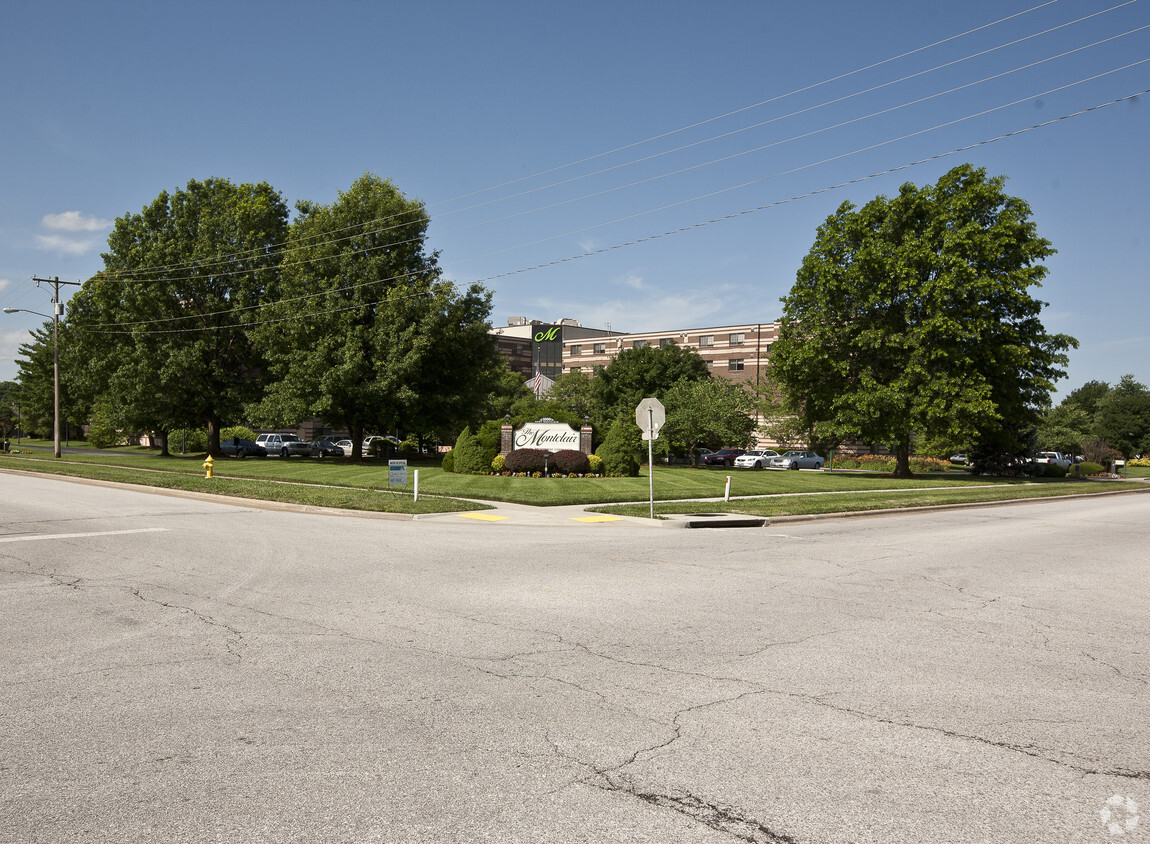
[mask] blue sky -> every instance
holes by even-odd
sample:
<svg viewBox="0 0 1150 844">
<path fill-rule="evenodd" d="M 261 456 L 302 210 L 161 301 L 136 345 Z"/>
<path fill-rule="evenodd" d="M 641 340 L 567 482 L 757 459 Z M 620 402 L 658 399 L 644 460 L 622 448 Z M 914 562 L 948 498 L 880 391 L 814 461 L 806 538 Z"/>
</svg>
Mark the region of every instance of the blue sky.
<svg viewBox="0 0 1150 844">
<path fill-rule="evenodd" d="M 160 193 L 211 176 L 272 184 L 289 201 L 331 202 L 363 172 L 376 172 L 427 204 L 443 268 L 461 286 L 478 280 L 494 292 L 494 325 L 516 315 L 638 331 L 774 320 L 819 224 L 845 200 L 861 204 L 908 181 L 923 185 L 966 161 L 1008 177 L 1007 191 L 1030 202 L 1039 231 L 1059 249 L 1041 290 L 1046 328 L 1079 338 L 1061 393 L 1094 379 L 1116 382 L 1127 371 L 1150 383 L 1150 301 L 1146 255 L 1150 242 L 1150 95 L 1075 115 L 1150 87 L 1150 1 L 999 0 L 950 3 L 599 2 L 556 5 L 534 2 L 39 2 L 9 1 L 0 38 L 0 110 L 5 128 L 0 165 L 0 305 L 50 312 L 49 293 L 30 282 L 33 275 L 83 281 L 102 266 L 99 255 L 115 217 L 138 211 Z M 16 313 L 0 318 L 0 380 L 14 379 L 16 347 L 41 319 Z"/>
</svg>

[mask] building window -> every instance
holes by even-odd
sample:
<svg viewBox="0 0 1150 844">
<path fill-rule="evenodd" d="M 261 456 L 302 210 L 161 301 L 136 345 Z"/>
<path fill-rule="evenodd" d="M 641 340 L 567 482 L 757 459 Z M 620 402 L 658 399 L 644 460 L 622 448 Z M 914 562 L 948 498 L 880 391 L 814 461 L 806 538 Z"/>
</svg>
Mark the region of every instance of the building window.
<svg viewBox="0 0 1150 844">
<path fill-rule="evenodd" d="M 706 368 L 708 372 L 713 372 L 713 360 L 706 360 L 705 362 Z"/>
<path fill-rule="evenodd" d="M 578 373 L 581 371 L 581 367 L 577 366 L 573 366 L 569 368 L 569 372 L 574 373 Z"/>
<path fill-rule="evenodd" d="M 733 346 L 738 345 L 743 345 L 745 342 L 745 333 L 740 332 L 738 333 L 731 333 L 729 336 L 729 344 Z"/>
<path fill-rule="evenodd" d="M 647 345 L 647 340 L 633 340 L 633 348 L 638 348 L 643 347 Z"/>
<path fill-rule="evenodd" d="M 668 346 L 673 344 L 673 338 L 661 338 L 660 341 L 660 348 Z"/>
<path fill-rule="evenodd" d="M 577 344 L 569 347 L 569 354 L 573 356 L 577 356 L 582 354 L 582 345 Z"/>
<path fill-rule="evenodd" d="M 732 372 L 744 370 L 744 359 L 730 359 L 728 362 L 728 370 Z"/>
<path fill-rule="evenodd" d="M 593 344 L 593 353 L 599 355 L 606 353 L 606 343 L 597 343 Z"/>
<path fill-rule="evenodd" d="M 700 335 L 699 340 L 699 347 L 712 347 L 714 344 L 714 335 Z"/>
</svg>

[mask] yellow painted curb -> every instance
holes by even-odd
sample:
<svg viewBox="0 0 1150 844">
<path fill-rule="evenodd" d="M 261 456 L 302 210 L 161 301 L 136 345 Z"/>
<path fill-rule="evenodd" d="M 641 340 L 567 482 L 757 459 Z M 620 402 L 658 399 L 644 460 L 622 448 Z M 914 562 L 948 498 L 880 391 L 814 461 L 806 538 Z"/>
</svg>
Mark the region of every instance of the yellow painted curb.
<svg viewBox="0 0 1150 844">
<path fill-rule="evenodd" d="M 494 522 L 504 520 L 509 517 L 489 515 L 482 513 L 469 513 L 465 514 L 459 514 L 459 517 L 464 518 L 468 518 Z"/>
<path fill-rule="evenodd" d="M 600 516 L 582 517 L 571 517 L 572 520 L 591 523 L 598 522 L 606 522 L 622 520 L 623 518 L 606 515 L 598 515 Z"/>
</svg>

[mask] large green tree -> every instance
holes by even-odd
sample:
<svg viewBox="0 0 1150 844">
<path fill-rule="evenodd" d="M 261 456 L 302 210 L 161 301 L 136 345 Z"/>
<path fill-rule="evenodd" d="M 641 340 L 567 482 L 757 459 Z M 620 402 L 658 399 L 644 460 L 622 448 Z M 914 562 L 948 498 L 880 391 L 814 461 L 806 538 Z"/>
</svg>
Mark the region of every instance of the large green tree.
<svg viewBox="0 0 1150 844">
<path fill-rule="evenodd" d="M 29 342 L 19 345 L 17 362 L 19 387 L 17 391 L 19 411 L 25 429 L 51 437 L 54 426 L 55 404 L 55 363 L 53 322 L 45 322 L 42 327 L 31 331 Z M 88 407 L 80 391 L 76 388 L 73 374 L 67 364 L 69 343 L 65 326 L 61 326 L 60 393 L 61 435 L 66 439 L 70 432 L 87 421 Z"/>
<path fill-rule="evenodd" d="M 1135 380 L 1132 374 L 1122 376 L 1120 380 L 1098 403 L 1095 425 L 1095 432 L 1106 440 L 1107 444 L 1129 458 L 1135 454 L 1150 451 L 1150 392 L 1145 385 Z"/>
<path fill-rule="evenodd" d="M 820 426 L 838 436 L 891 445 L 896 457 L 896 474 L 908 475 L 912 435 L 974 441 L 982 452 L 1013 452 L 1025 447 L 1025 431 L 1035 423 L 1067 361 L 1066 351 L 1078 344 L 1069 336 L 1048 334 L 1039 317 L 1044 304 L 1029 293 L 1048 272 L 1040 262 L 1054 252 L 1050 242 L 1038 235 L 1027 202 L 1004 193 L 1005 180 L 965 163 L 947 173 L 935 184 L 920 188 L 906 183 L 895 198 L 880 196 L 858 209 L 848 201 L 823 223 L 784 303 L 783 325 L 772 349 L 772 377 L 786 389 L 793 410 L 808 427 Z"/>
<path fill-rule="evenodd" d="M 686 446 L 693 465 L 697 465 L 696 446 L 706 443 L 742 446 L 749 444 L 755 429 L 753 397 L 745 388 L 732 382 L 715 378 L 681 380 L 666 391 L 662 399 L 666 409 L 666 421 L 659 438 L 675 439 Z"/>
<path fill-rule="evenodd" d="M 605 367 L 596 370 L 592 383 L 593 411 L 591 415 L 597 427 L 608 427 L 616 417 L 632 415 L 641 399 L 652 397 L 662 400 L 667 390 L 680 380 L 703 380 L 711 377 L 703 360 L 694 349 L 671 343 L 657 347 L 645 346 L 625 349 Z"/>
<path fill-rule="evenodd" d="M 329 205 L 299 202 L 277 291 L 278 302 L 264 309 L 255 335 L 274 376 L 259 411 L 264 419 L 287 422 L 314 415 L 346 426 L 354 445 L 353 459 L 359 459 L 363 434 L 378 430 L 455 432 L 464 424 L 477 422 L 504 369 L 489 331 L 490 292 L 475 284 L 462 293 L 442 278 L 435 253 L 426 252 L 425 241 L 429 220 L 422 202 L 404 196 L 391 182 L 366 173 Z"/>
<path fill-rule="evenodd" d="M 13 381 L 0 382 L 0 432 L 3 440 L 8 440 L 10 432 L 16 429 L 21 415 L 18 402 L 19 385 Z"/>
<path fill-rule="evenodd" d="M 69 322 L 69 371 L 83 381 L 81 387 L 95 404 L 114 409 L 122 426 L 164 433 L 180 426 L 207 426 L 210 452 L 219 454 L 219 428 L 240 418 L 245 404 L 261 396 L 264 367 L 247 334 L 260 307 L 265 304 L 278 272 L 279 251 L 287 232 L 287 208 L 280 194 L 267 184 L 236 184 L 214 177 L 159 196 L 139 213 L 118 217 L 103 256 L 105 267 L 72 298 Z"/>
</svg>

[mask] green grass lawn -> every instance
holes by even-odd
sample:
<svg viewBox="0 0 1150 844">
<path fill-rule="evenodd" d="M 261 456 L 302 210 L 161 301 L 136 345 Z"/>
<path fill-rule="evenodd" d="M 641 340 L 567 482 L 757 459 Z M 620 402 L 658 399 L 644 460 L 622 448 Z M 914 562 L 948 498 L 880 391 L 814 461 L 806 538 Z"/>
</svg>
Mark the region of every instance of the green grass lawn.
<svg viewBox="0 0 1150 844">
<path fill-rule="evenodd" d="M 1126 487 L 1120 483 L 1080 481 L 1069 484 L 1056 481 L 1041 481 L 1030 484 L 955 487 L 950 489 L 890 489 L 829 495 L 824 493 L 735 500 L 728 502 L 656 502 L 655 507 L 656 516 L 705 512 L 740 514 L 773 517 L 793 515 L 811 515 L 972 503 L 1035 499 L 1069 495 L 1110 493 Z M 591 511 L 640 517 L 649 517 L 650 504 L 623 504 L 625 505 L 591 507 Z M 1136 489 L 1150 492 L 1144 485 L 1138 483 Z"/>
<path fill-rule="evenodd" d="M 212 481 L 203 480 L 202 456 L 164 456 L 142 449 L 127 449 L 91 455 L 66 455 L 58 462 L 48 452 L 31 451 L 10 455 L 3 465 L 136 483 L 329 506 L 402 512 L 443 512 L 477 507 L 459 498 L 542 506 L 646 502 L 650 492 L 646 468 L 638 478 L 523 478 L 447 474 L 433 463 L 409 463 L 408 485 L 389 487 L 387 462 L 378 459 L 357 463 L 340 459 L 218 459 Z M 814 513 L 968 501 L 984 501 L 1101 491 L 1112 486 L 1096 482 L 1047 479 L 1032 482 L 1022 479 L 988 479 L 957 472 L 924 475 L 911 479 L 896 479 L 876 473 L 764 471 L 655 466 L 655 497 L 659 502 L 723 497 L 726 478 L 731 476 L 731 496 L 787 496 L 749 502 L 662 504 L 661 512 L 731 511 L 781 515 L 796 512 Z M 418 468 L 420 501 L 413 501 L 414 479 Z M 898 490 L 921 492 L 918 497 Z"/>
<path fill-rule="evenodd" d="M 108 452 L 97 455 L 67 455 L 56 461 L 50 450 L 6 455 L 0 462 L 0 467 L 149 486 L 304 505 L 378 512 L 416 514 L 488 509 L 487 505 L 431 494 L 423 495 L 415 502 L 412 487 L 387 487 L 387 467 L 356 476 L 355 466 L 338 461 L 313 461 L 251 460 L 220 460 L 212 479 L 204 478 L 203 457 L 176 456 L 165 458 L 146 452 Z M 228 472 L 233 466 L 242 471 Z"/>
</svg>

